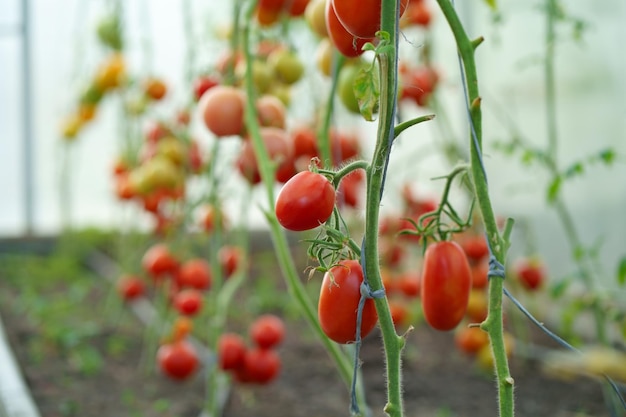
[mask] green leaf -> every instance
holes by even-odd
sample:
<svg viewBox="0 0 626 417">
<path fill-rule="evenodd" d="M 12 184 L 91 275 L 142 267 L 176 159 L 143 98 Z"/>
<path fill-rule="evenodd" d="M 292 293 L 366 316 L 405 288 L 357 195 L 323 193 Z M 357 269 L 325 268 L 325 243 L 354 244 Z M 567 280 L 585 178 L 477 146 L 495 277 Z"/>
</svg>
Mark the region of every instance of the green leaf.
<svg viewBox="0 0 626 417">
<path fill-rule="evenodd" d="M 548 187 L 547 194 L 547 199 L 548 203 L 553 204 L 556 199 L 560 190 L 560 189 L 562 182 L 562 178 L 561 176 L 557 176 L 550 184 Z"/>
<path fill-rule="evenodd" d="M 576 162 L 566 169 L 564 173 L 565 178 L 571 178 L 577 175 L 580 175 L 584 173 L 584 166 L 582 162 Z"/>
<path fill-rule="evenodd" d="M 358 102 L 360 113 L 362 114 L 366 121 L 374 121 L 374 114 L 378 111 L 380 92 L 380 84 L 379 75 L 376 66 L 373 65 L 360 68 L 353 85 L 355 96 Z"/>
<path fill-rule="evenodd" d="M 563 280 L 551 286 L 550 290 L 550 294 L 553 299 L 557 299 L 561 297 L 565 292 L 569 286 L 571 282 L 570 280 L 566 279 Z"/>
<path fill-rule="evenodd" d="M 614 161 L 616 157 L 615 151 L 614 150 L 609 148 L 609 149 L 604 150 L 599 153 L 599 158 L 603 163 L 607 165 L 611 165 Z"/>
<path fill-rule="evenodd" d="M 620 261 L 617 272 L 617 280 L 619 284 L 623 286 L 626 282 L 626 256 L 624 256 Z"/>
</svg>

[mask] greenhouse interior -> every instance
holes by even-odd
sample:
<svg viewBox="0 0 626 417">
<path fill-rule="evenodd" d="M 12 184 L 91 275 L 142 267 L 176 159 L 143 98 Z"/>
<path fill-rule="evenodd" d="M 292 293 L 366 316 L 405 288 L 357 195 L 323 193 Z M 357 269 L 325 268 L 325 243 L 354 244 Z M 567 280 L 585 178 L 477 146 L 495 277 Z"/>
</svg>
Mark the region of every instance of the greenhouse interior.
<svg viewBox="0 0 626 417">
<path fill-rule="evenodd" d="M 0 201 L 0 417 L 309 417 L 313 416 L 380 417 L 626 417 L 626 53 L 626 3 L 619 0 L 534 0 L 231 0 L 216 2 L 193 0 L 1 0 L 0 11 L 0 135 L 0 182 L 6 193 Z"/>
</svg>

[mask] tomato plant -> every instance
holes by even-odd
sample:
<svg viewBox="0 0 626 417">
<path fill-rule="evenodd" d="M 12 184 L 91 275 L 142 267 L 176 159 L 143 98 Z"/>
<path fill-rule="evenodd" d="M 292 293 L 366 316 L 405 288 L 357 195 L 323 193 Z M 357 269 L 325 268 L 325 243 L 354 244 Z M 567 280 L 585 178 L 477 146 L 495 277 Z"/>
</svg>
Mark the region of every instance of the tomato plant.
<svg viewBox="0 0 626 417">
<path fill-rule="evenodd" d="M 361 285 L 363 281 L 363 269 L 357 260 L 345 260 L 340 262 L 325 273 L 321 287 L 318 305 L 318 316 L 320 325 L 325 334 L 334 341 L 341 344 L 354 342 L 357 334 L 357 308 L 361 295 Z M 363 309 L 360 335 L 362 338 L 368 335 L 376 325 L 378 318 L 373 299 L 367 299 Z"/>
<path fill-rule="evenodd" d="M 425 319 L 435 329 L 445 331 L 453 329 L 459 324 L 466 312 L 471 288 L 471 270 L 466 256 L 462 249 L 457 243 L 449 241 L 442 241 L 429 244 L 424 256 L 424 263 L 421 284 L 421 293 L 422 305 Z"/>
</svg>

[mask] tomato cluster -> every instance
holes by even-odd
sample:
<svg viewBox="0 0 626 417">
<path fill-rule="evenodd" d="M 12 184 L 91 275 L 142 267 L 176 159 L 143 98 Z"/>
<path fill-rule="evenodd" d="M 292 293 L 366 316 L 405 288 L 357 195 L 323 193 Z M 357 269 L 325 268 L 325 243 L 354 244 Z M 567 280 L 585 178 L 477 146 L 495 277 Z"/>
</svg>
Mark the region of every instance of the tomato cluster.
<svg viewBox="0 0 626 417">
<path fill-rule="evenodd" d="M 269 314 L 258 317 L 249 327 L 248 334 L 254 346 L 248 347 L 243 337 L 236 333 L 225 333 L 220 336 L 217 345 L 218 366 L 224 371 L 230 372 L 238 383 L 246 383 L 267 384 L 277 377 L 281 368 L 281 361 L 276 349 L 285 338 L 285 325 L 280 317 Z"/>
</svg>

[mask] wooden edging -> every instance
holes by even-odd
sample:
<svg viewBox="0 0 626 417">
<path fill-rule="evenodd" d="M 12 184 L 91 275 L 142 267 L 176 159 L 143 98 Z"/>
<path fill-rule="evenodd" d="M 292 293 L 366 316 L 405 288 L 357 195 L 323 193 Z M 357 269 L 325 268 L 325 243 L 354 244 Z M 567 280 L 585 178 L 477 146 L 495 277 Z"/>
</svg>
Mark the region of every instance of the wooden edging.
<svg viewBox="0 0 626 417">
<path fill-rule="evenodd" d="M 0 417 L 40 417 L 39 411 L 35 404 L 27 387 L 15 357 L 9 345 L 4 329 L 1 318 L 0 319 Z"/>
</svg>

